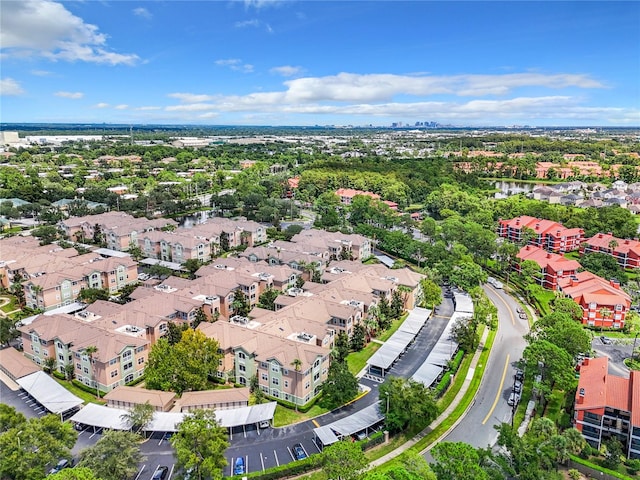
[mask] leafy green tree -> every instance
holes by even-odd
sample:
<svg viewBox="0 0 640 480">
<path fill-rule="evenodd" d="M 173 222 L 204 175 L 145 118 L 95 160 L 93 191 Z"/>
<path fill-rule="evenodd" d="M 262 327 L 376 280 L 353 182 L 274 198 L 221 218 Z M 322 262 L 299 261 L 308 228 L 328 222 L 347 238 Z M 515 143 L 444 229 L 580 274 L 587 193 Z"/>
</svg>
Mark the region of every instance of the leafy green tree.
<svg viewBox="0 0 640 480">
<path fill-rule="evenodd" d="M 573 367 L 573 359 L 569 353 L 564 349 L 546 340 L 536 340 L 528 345 L 523 352 L 523 358 L 525 362 L 525 369 L 533 378 L 539 371 L 542 375 L 542 383 L 547 385 L 551 388 L 558 388 L 567 391 L 575 387 L 576 382 Z"/>
<path fill-rule="evenodd" d="M 355 480 L 360 478 L 361 473 L 368 465 L 368 461 L 359 444 L 348 441 L 339 441 L 325 448 L 321 454 L 322 469 L 328 478 L 336 480 Z"/>
<path fill-rule="evenodd" d="M 18 337 L 19 333 L 16 327 L 16 320 L 5 316 L 0 316 L 0 344 L 6 344 L 11 340 Z"/>
<path fill-rule="evenodd" d="M 466 291 L 468 291 L 486 281 L 488 277 L 487 273 L 477 264 L 470 262 L 464 262 L 453 269 L 453 270 L 450 276 L 450 280 L 453 284 Z"/>
<path fill-rule="evenodd" d="M 194 278 L 195 274 L 196 271 L 202 266 L 202 262 L 200 260 L 196 259 L 188 259 L 183 263 L 183 267 L 189 272 L 191 278 Z"/>
<path fill-rule="evenodd" d="M 140 437 L 132 432 L 115 430 L 105 432 L 95 445 L 86 448 L 81 452 L 78 467 L 87 468 L 94 472 L 95 476 L 102 480 L 120 480 L 133 477 L 137 471 L 138 465 L 144 458 L 140 451 Z"/>
<path fill-rule="evenodd" d="M 404 309 L 404 304 L 399 288 L 393 292 L 392 296 L 391 305 L 390 303 L 391 314 L 393 318 L 397 319 L 401 316 Z"/>
<path fill-rule="evenodd" d="M 189 325 L 186 323 L 181 323 L 171 322 L 171 321 L 167 323 L 168 327 L 168 333 L 166 337 L 165 337 L 169 345 L 174 345 L 178 343 L 182 337 L 183 332 L 189 329 Z"/>
<path fill-rule="evenodd" d="M 41 480 L 45 475 L 46 466 L 57 462 L 61 458 L 71 459 L 71 450 L 77 438 L 77 433 L 69 423 L 60 421 L 59 416 L 51 414 L 40 418 L 32 418 L 21 422 L 25 418 L 6 409 L 3 421 L 7 421 L 6 426 L 14 425 L 0 433 L 0 477 L 15 480 Z"/>
<path fill-rule="evenodd" d="M 334 344 L 334 349 L 332 353 L 334 361 L 340 363 L 344 363 L 350 351 L 350 344 L 348 334 L 344 331 L 340 331 L 336 337 Z"/>
<path fill-rule="evenodd" d="M 97 300 L 105 300 L 105 301 L 109 299 L 109 294 L 108 290 L 104 289 L 90 288 L 81 288 L 81 289 L 78 295 L 78 299 L 84 302 L 89 304 L 93 303 Z"/>
<path fill-rule="evenodd" d="M 438 408 L 432 391 L 421 383 L 410 379 L 388 376 L 386 381 L 379 388 L 380 409 L 386 416 L 386 425 L 388 430 L 393 433 L 405 430 L 410 425 L 415 429 L 426 427 L 438 415 Z"/>
<path fill-rule="evenodd" d="M 192 323 L 192 326 L 195 330 L 195 328 L 202 323 L 207 321 L 207 317 L 202 307 L 200 307 L 196 312 L 195 318 L 194 319 Z"/>
<path fill-rule="evenodd" d="M 0 433 L 2 433 L 13 428 L 16 428 L 22 424 L 26 423 L 26 418 L 23 414 L 19 412 L 13 407 L 3 403 L 0 403 Z"/>
<path fill-rule="evenodd" d="M 350 342 L 350 347 L 352 351 L 360 351 L 365 346 L 366 340 L 366 331 L 365 326 L 361 323 L 354 325 L 352 336 Z"/>
<path fill-rule="evenodd" d="M 611 470 L 617 470 L 618 466 L 622 463 L 622 459 L 623 451 L 622 445 L 618 439 L 614 438 L 606 439 L 604 443 L 605 449 L 605 458 L 603 462 L 603 466 Z"/>
<path fill-rule="evenodd" d="M 208 378 L 216 372 L 221 355 L 218 351 L 218 341 L 206 337 L 201 331 L 188 329 L 183 332 L 180 341 L 172 346 L 166 339 L 162 338 L 153 346 L 149 355 L 149 362 L 145 371 L 145 375 L 147 387 L 167 391 L 173 391 L 180 394 L 185 391 L 192 390 L 196 391 L 207 389 L 209 385 Z"/>
<path fill-rule="evenodd" d="M 47 476 L 47 479 L 52 480 L 101 480 L 94 473 L 91 469 L 84 467 L 75 467 L 73 468 L 67 468 L 62 470 L 55 474 Z"/>
<path fill-rule="evenodd" d="M 186 470 L 192 470 L 195 479 L 201 480 L 205 478 L 215 480 L 223 478 L 223 468 L 227 464 L 224 454 L 229 445 L 226 430 L 218 425 L 215 415 L 214 410 L 197 410 L 188 414 L 178 426 L 178 431 L 171 437 L 171 443 L 175 450 L 179 465 Z"/>
<path fill-rule="evenodd" d="M 529 340 L 546 340 L 564 350 L 573 358 L 580 353 L 590 352 L 591 348 L 591 334 L 578 323 L 572 319 L 567 314 L 559 313 L 554 313 L 544 317 L 536 322 L 527 337 Z"/>
<path fill-rule="evenodd" d="M 628 281 L 628 276 L 620 266 L 613 256 L 597 252 L 595 253 L 588 253 L 582 256 L 580 260 L 580 263 L 583 269 L 593 273 L 603 278 L 607 281 L 614 278 L 619 281 L 621 285 L 625 285 Z"/>
<path fill-rule="evenodd" d="M 259 300 L 258 307 L 270 310 L 275 311 L 275 301 L 278 296 L 283 293 L 275 289 L 269 288 L 260 295 Z"/>
<path fill-rule="evenodd" d="M 235 315 L 246 317 L 251 309 L 247 296 L 239 289 L 234 290 L 234 297 L 232 302 L 231 307 Z"/>
<path fill-rule="evenodd" d="M 478 332 L 478 324 L 473 317 L 464 317 L 458 318 L 452 327 L 451 334 L 452 338 L 458 343 L 460 348 L 466 352 L 473 352 L 478 346 L 480 339 Z"/>
<path fill-rule="evenodd" d="M 570 298 L 562 297 L 558 296 L 553 299 L 551 303 L 554 313 L 563 313 L 569 315 L 570 318 L 576 321 L 580 321 L 583 316 L 583 311 L 579 304 L 577 304 L 574 300 Z"/>
<path fill-rule="evenodd" d="M 136 404 L 127 412 L 121 415 L 121 419 L 128 425 L 131 430 L 137 433 L 146 427 L 153 420 L 154 414 L 154 408 L 148 401 L 143 404 Z"/>
<path fill-rule="evenodd" d="M 442 442 L 435 445 L 430 451 L 435 461 L 432 468 L 438 480 L 490 480 L 491 476 L 480 466 L 480 456 L 474 447 L 462 442 Z"/>
<path fill-rule="evenodd" d="M 422 297 L 421 306 L 424 307 L 429 307 L 433 308 L 442 302 L 442 291 L 440 287 L 433 281 L 427 278 L 421 280 Z"/>
<path fill-rule="evenodd" d="M 346 362 L 340 362 L 334 359 L 329 368 L 327 379 L 323 385 L 323 389 L 322 404 L 328 408 L 332 409 L 342 405 L 356 397 L 358 390 L 358 380 L 349 370 Z"/>
<path fill-rule="evenodd" d="M 45 245 L 50 244 L 54 241 L 59 238 L 59 232 L 57 228 L 53 226 L 45 225 L 36 228 L 32 230 L 32 236 L 40 240 L 40 245 Z"/>
</svg>

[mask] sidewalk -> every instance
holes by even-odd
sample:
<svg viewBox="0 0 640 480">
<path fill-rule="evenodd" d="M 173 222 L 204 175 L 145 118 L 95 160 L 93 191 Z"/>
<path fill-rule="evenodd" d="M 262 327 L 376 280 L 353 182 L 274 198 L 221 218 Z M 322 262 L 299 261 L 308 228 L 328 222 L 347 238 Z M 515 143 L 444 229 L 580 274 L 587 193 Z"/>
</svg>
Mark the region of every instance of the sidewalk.
<svg viewBox="0 0 640 480">
<path fill-rule="evenodd" d="M 369 468 L 373 468 L 381 465 L 391 460 L 404 452 L 410 448 L 432 431 L 451 415 L 453 411 L 465 396 L 469 388 L 469 386 L 474 376 L 477 365 L 488 335 L 490 329 L 485 329 L 482 337 L 470 364 L 470 366 L 462 386 L 452 402 L 444 410 L 429 426 L 419 433 L 413 438 L 389 453 L 371 462 Z M 436 443 L 450 433 L 465 416 L 468 410 L 473 406 L 474 402 L 472 401 L 465 412 L 458 418 L 454 424 L 437 439 L 425 448 L 421 453 L 428 451 Z"/>
</svg>

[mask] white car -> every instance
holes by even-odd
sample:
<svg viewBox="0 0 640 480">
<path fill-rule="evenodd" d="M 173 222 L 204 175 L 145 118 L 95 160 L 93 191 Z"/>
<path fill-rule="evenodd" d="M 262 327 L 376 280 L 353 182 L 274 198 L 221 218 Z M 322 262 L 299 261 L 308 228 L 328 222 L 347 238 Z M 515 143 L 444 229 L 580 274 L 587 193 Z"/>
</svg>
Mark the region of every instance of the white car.
<svg viewBox="0 0 640 480">
<path fill-rule="evenodd" d="M 492 277 L 488 277 L 487 282 L 495 288 L 498 289 L 503 289 L 503 283 L 496 279 Z"/>
</svg>

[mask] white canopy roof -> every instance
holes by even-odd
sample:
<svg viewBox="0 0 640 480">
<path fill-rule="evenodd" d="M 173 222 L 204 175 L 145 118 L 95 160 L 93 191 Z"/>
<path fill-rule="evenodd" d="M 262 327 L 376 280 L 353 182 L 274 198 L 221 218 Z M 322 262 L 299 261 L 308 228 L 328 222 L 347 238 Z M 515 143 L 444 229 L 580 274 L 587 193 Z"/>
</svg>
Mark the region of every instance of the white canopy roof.
<svg viewBox="0 0 640 480">
<path fill-rule="evenodd" d="M 391 367 L 400 355 L 408 346 L 415 337 L 415 334 L 410 333 L 398 330 L 381 346 L 381 348 L 374 353 L 367 363 L 379 367 L 386 370 Z"/>
<path fill-rule="evenodd" d="M 122 420 L 121 416 L 129 412 L 127 410 L 115 408 L 89 403 L 77 413 L 71 417 L 71 421 L 95 427 L 116 430 L 128 430 L 129 426 L 127 422 Z"/>
<path fill-rule="evenodd" d="M 425 362 L 419 367 L 417 371 L 413 374 L 412 379 L 419 382 L 423 383 L 427 387 L 431 386 L 441 373 L 444 369 L 440 366 Z"/>
<path fill-rule="evenodd" d="M 432 311 L 424 308 L 416 307 L 410 313 L 398 330 L 417 335 L 424 325 L 430 316 Z"/>
<path fill-rule="evenodd" d="M 328 425 L 313 429 L 314 433 L 320 440 L 324 446 L 337 442 L 341 437 L 345 437 L 371 427 L 384 420 L 384 415 L 380 413 L 379 402 L 375 403 L 349 416 L 336 421 Z"/>
<path fill-rule="evenodd" d="M 38 371 L 24 377 L 17 379 L 17 383 L 30 395 L 42 405 L 50 412 L 58 414 L 66 412 L 83 404 L 83 400 L 68 391 L 48 375 L 42 371 Z"/>
<path fill-rule="evenodd" d="M 474 307 L 472 299 L 469 295 L 463 292 L 454 292 L 454 298 L 455 312 L 466 312 L 472 315 L 474 311 Z"/>
<path fill-rule="evenodd" d="M 129 429 L 128 423 L 122 419 L 123 415 L 127 414 L 128 410 L 109 407 L 93 404 L 88 404 L 71 418 L 72 421 L 96 427 L 117 430 L 125 430 Z M 226 428 L 252 424 L 272 420 L 275 412 L 277 402 L 268 403 L 234 409 L 216 411 L 215 414 L 219 424 Z M 144 430 L 152 432 L 177 432 L 177 427 L 188 413 L 178 412 L 154 412 L 153 419 Z"/>
</svg>

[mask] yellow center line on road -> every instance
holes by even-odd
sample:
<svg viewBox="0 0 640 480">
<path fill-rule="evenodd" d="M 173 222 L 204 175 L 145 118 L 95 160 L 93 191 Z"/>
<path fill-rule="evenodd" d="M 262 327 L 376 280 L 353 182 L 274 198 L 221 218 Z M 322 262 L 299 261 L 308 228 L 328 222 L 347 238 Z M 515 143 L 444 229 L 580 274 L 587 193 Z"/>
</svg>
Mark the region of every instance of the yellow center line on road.
<svg viewBox="0 0 640 480">
<path fill-rule="evenodd" d="M 497 392 L 496 397 L 490 410 L 485 418 L 482 422 L 482 426 L 488 421 L 496 407 L 501 395 L 507 371 L 509 364 L 510 356 L 511 355 L 507 354 L 503 372 L 499 387 Z"/>
<path fill-rule="evenodd" d="M 317 427 L 315 428 L 319 428 L 320 426 L 320 424 L 314 419 L 313 418 L 312 423 Z"/>
<path fill-rule="evenodd" d="M 508 311 L 513 325 L 515 325 L 515 318 L 514 316 L 511 308 L 505 300 L 500 296 L 496 290 L 489 286 L 486 287 L 490 289 L 490 290 L 494 292 L 494 293 L 501 301 L 507 308 Z"/>
</svg>

